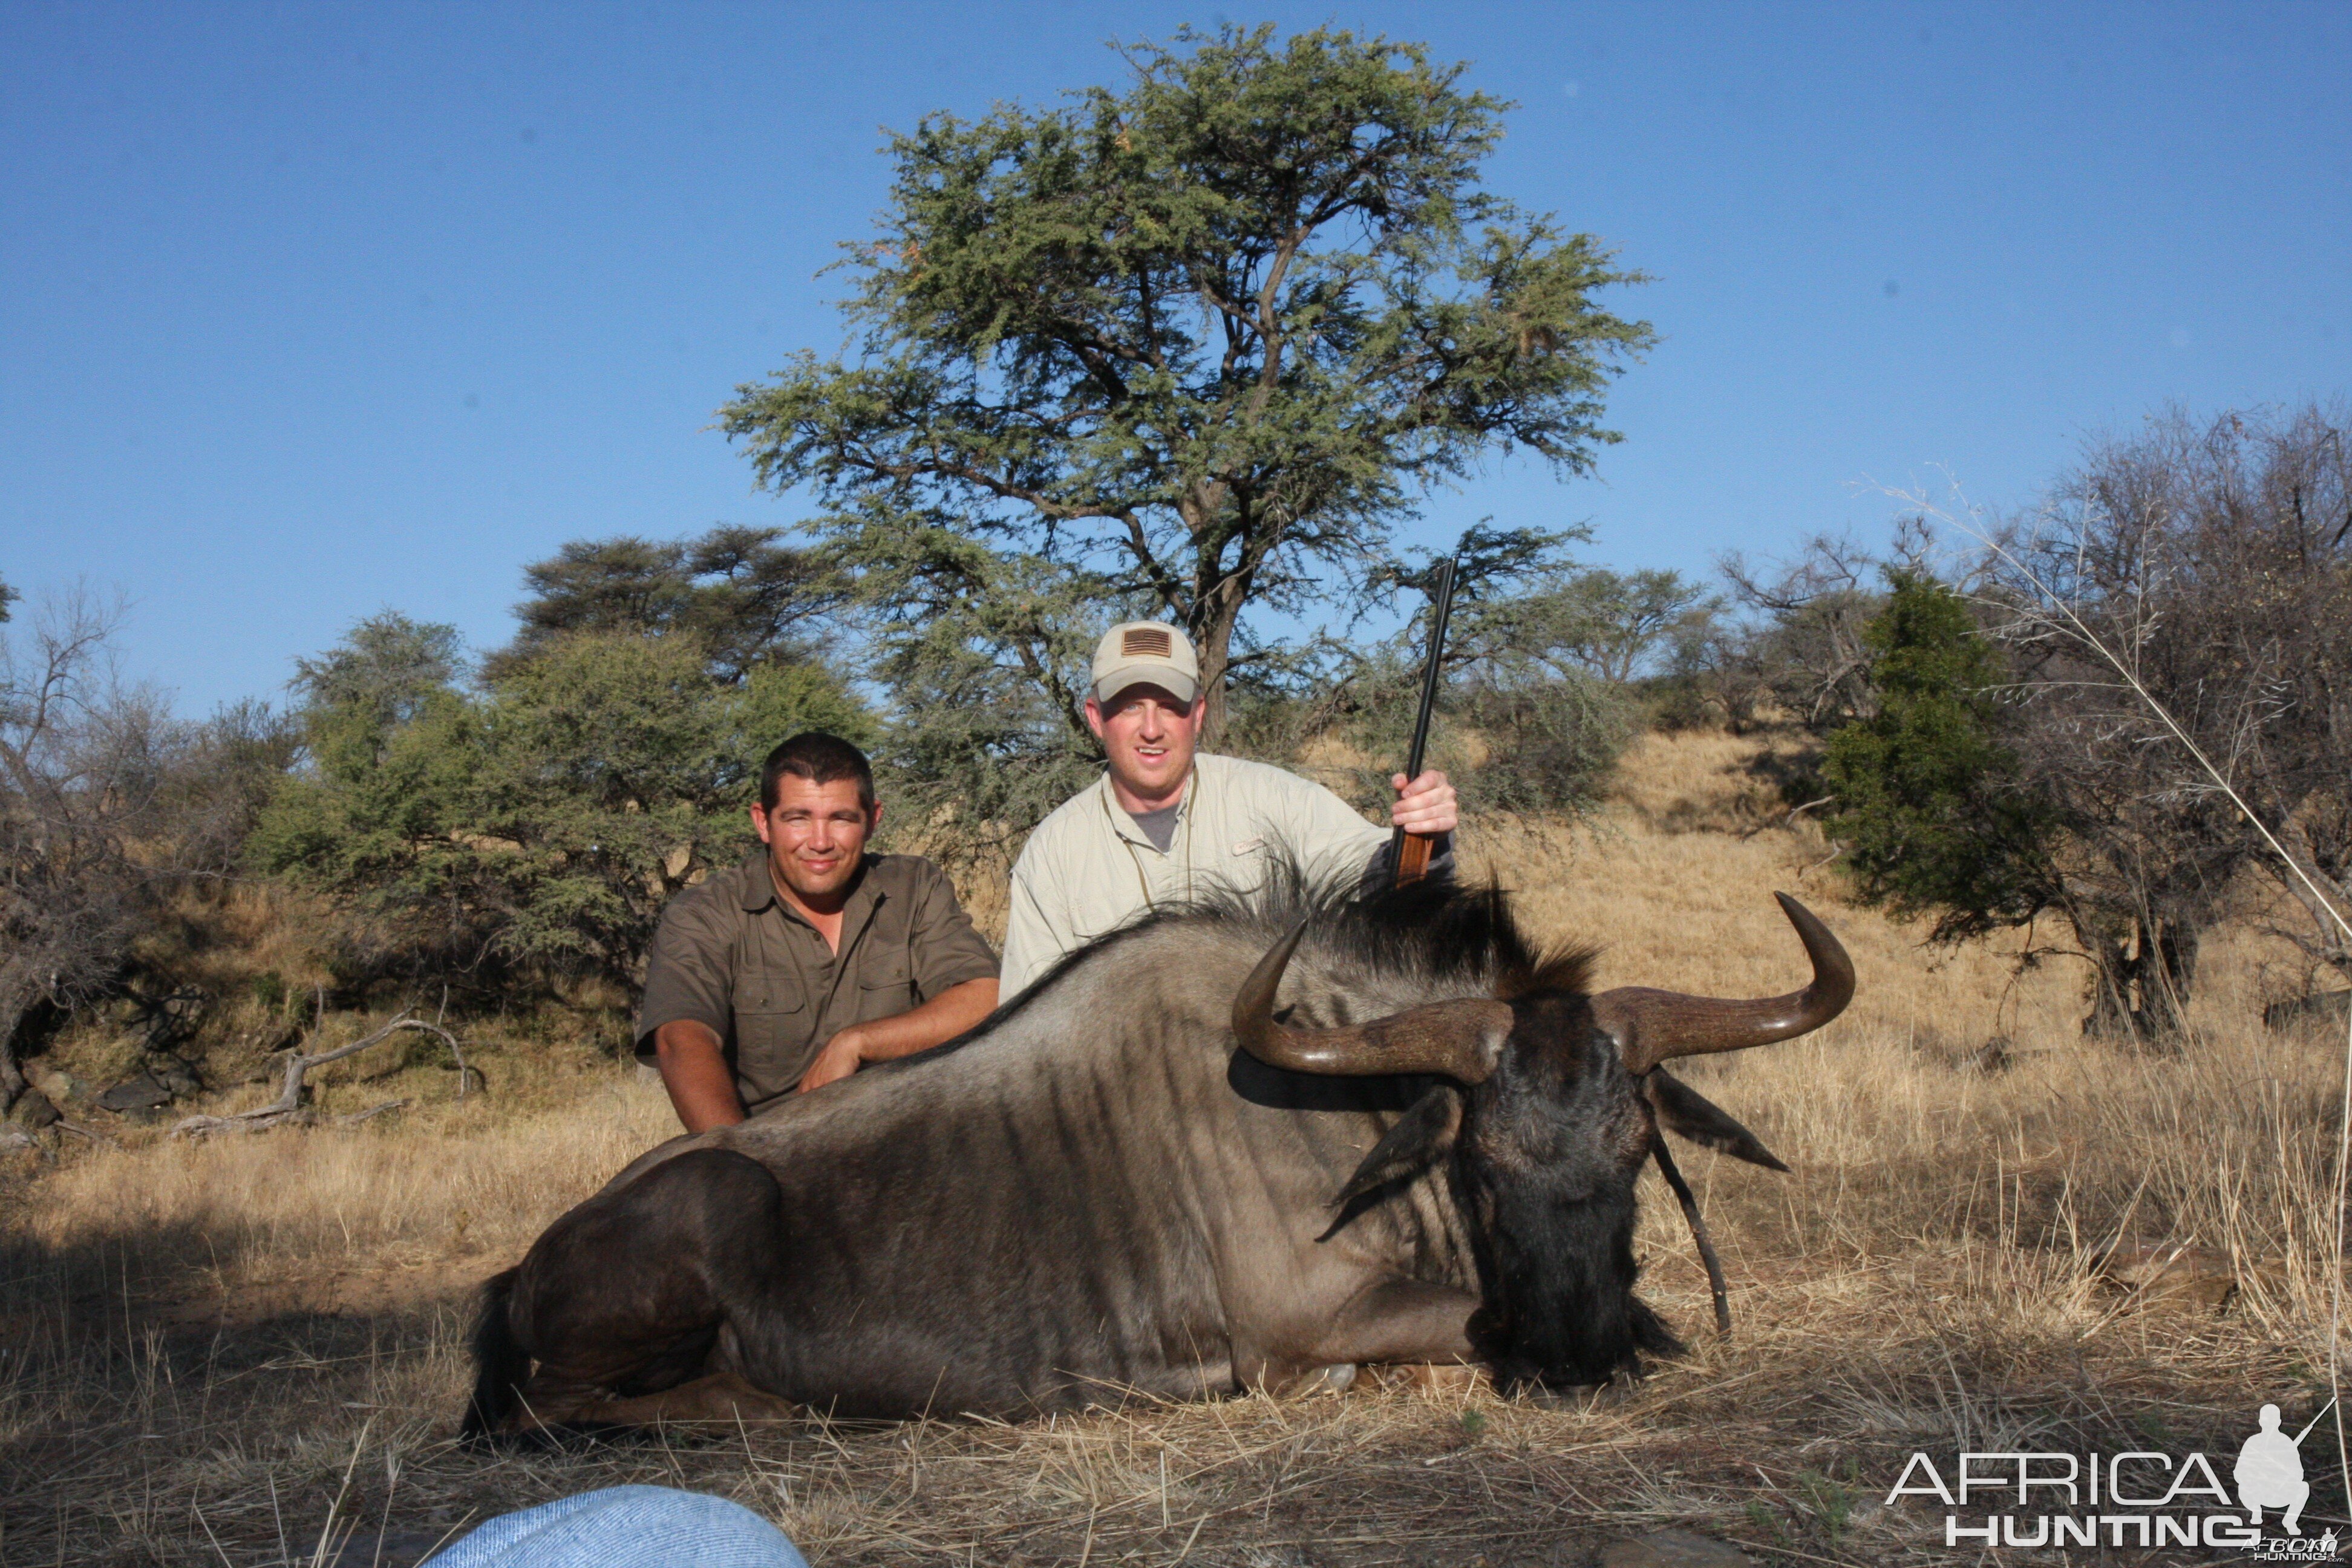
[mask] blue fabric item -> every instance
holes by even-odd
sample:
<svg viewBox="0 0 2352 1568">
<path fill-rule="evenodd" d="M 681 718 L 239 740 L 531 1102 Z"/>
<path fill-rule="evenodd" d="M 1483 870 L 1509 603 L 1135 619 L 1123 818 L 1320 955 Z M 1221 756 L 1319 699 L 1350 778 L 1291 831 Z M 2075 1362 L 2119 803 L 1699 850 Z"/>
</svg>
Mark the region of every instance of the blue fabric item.
<svg viewBox="0 0 2352 1568">
<path fill-rule="evenodd" d="M 723 1499 L 660 1487 L 625 1486 L 581 1493 L 492 1519 L 430 1558 L 424 1568 L 808 1568 L 804 1559 L 783 1534 L 751 1510 Z"/>
</svg>

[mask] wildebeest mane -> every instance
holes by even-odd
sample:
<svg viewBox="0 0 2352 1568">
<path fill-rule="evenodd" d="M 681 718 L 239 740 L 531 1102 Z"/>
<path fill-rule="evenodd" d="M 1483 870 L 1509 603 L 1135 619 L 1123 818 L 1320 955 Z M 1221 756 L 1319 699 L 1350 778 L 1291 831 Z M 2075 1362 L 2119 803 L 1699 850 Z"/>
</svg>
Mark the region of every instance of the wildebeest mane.
<svg viewBox="0 0 2352 1568">
<path fill-rule="evenodd" d="M 1314 878 L 1294 856 L 1275 856 L 1263 885 L 1248 891 L 1216 885 L 1183 904 L 1164 905 L 1130 929 L 1197 921 L 1249 928 L 1269 947 L 1305 920 L 1310 948 L 1326 964 L 1414 981 L 1450 991 L 1474 989 L 1506 999 L 1538 991 L 1581 992 L 1587 988 L 1596 952 L 1581 944 L 1543 950 L 1532 943 L 1516 921 L 1509 892 L 1492 880 L 1474 885 L 1433 879 L 1365 889 L 1354 879 Z"/>
</svg>

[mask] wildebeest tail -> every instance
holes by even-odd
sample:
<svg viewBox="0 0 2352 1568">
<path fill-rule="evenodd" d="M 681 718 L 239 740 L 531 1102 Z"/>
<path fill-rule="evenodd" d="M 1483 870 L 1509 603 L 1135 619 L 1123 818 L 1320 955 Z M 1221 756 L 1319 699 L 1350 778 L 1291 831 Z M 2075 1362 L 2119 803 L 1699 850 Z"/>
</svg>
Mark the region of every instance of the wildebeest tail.
<svg viewBox="0 0 2352 1568">
<path fill-rule="evenodd" d="M 520 1388 L 531 1372 L 531 1358 L 512 1331 L 509 1308 L 519 1269 L 510 1268 L 489 1279 L 482 1288 L 480 1315 L 470 1343 L 477 1372 L 476 1382 L 461 1430 L 461 1440 L 477 1444 L 502 1431 L 521 1405 Z"/>
</svg>

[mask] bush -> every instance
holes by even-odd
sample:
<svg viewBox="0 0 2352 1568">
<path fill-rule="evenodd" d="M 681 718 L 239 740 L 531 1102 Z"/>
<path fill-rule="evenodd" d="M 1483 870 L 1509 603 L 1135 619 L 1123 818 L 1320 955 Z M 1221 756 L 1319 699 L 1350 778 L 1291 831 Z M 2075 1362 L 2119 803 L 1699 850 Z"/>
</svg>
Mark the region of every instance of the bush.
<svg viewBox="0 0 2352 1568">
<path fill-rule="evenodd" d="M 348 977 L 361 984 L 398 973 L 479 987 L 527 972 L 544 980 L 589 974 L 633 989 L 663 905 L 678 890 L 740 856 L 754 842 L 747 815 L 765 752 L 792 731 L 819 727 L 870 745 L 879 730 L 862 703 L 821 665 L 769 661 L 732 683 L 711 672 L 709 656 L 694 636 L 589 629 L 547 637 L 526 658 L 507 658 L 488 688 L 468 693 L 454 684 L 455 661 L 405 657 L 440 644 L 435 631 L 379 617 L 317 665 L 306 711 L 310 764 L 286 780 L 264 812 L 250 851 L 257 866 L 333 894 L 355 917 L 345 943 Z"/>
<path fill-rule="evenodd" d="M 2013 724 L 1991 695 L 2005 677 L 2004 660 L 1979 632 L 1967 605 L 1947 587 L 1916 573 L 1895 571 L 1885 607 L 1864 627 L 1876 710 L 1831 734 L 1820 765 L 1823 785 L 1836 796 L 1835 826 L 1864 898 L 1906 914 L 1937 913 L 1938 936 L 1947 940 L 2029 921 L 2055 896 L 2051 854 L 2057 820 L 2046 803 L 2021 783 L 2019 759 L 2001 738 Z"/>
</svg>

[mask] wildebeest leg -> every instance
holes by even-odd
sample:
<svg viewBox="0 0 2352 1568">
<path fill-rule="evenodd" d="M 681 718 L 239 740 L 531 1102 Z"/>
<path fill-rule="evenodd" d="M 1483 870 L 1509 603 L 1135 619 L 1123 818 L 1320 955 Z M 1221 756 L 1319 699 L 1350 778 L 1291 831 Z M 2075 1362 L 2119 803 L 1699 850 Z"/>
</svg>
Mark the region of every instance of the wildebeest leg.
<svg viewBox="0 0 2352 1568">
<path fill-rule="evenodd" d="M 1474 1355 L 1467 1336 L 1466 1321 L 1481 1303 L 1474 1293 L 1402 1278 L 1377 1281 L 1360 1290 L 1302 1346 L 1288 1353 L 1268 1353 L 1243 1381 L 1277 1394 L 1345 1390 L 1353 1380 L 1356 1367 L 1363 1363 L 1446 1363 L 1467 1361 Z"/>
<path fill-rule="evenodd" d="M 1474 1355 L 1465 1325 L 1481 1303 L 1477 1295 L 1454 1288 L 1405 1279 L 1377 1280 L 1358 1293 L 1332 1319 L 1316 1341 L 1312 1355 L 1319 1363 L 1441 1363 L 1470 1361 Z"/>
<path fill-rule="evenodd" d="M 734 1371 L 726 1371 L 701 1377 L 657 1393 L 633 1397 L 593 1400 L 576 1408 L 569 1421 L 579 1425 L 646 1426 L 670 1424 L 758 1425 L 796 1419 L 801 1410 L 791 1402 L 756 1389 Z"/>
<path fill-rule="evenodd" d="M 677 1156 L 625 1187 L 599 1194 L 564 1215 L 536 1242 L 517 1272 L 509 1310 L 515 1339 L 540 1364 L 520 1391 L 520 1426 L 555 1426 L 587 1419 L 587 1408 L 670 1390 L 709 1373 L 725 1325 L 756 1309 L 782 1267 L 782 1195 L 770 1172 L 745 1155 L 724 1150 L 698 1150 Z"/>
</svg>

